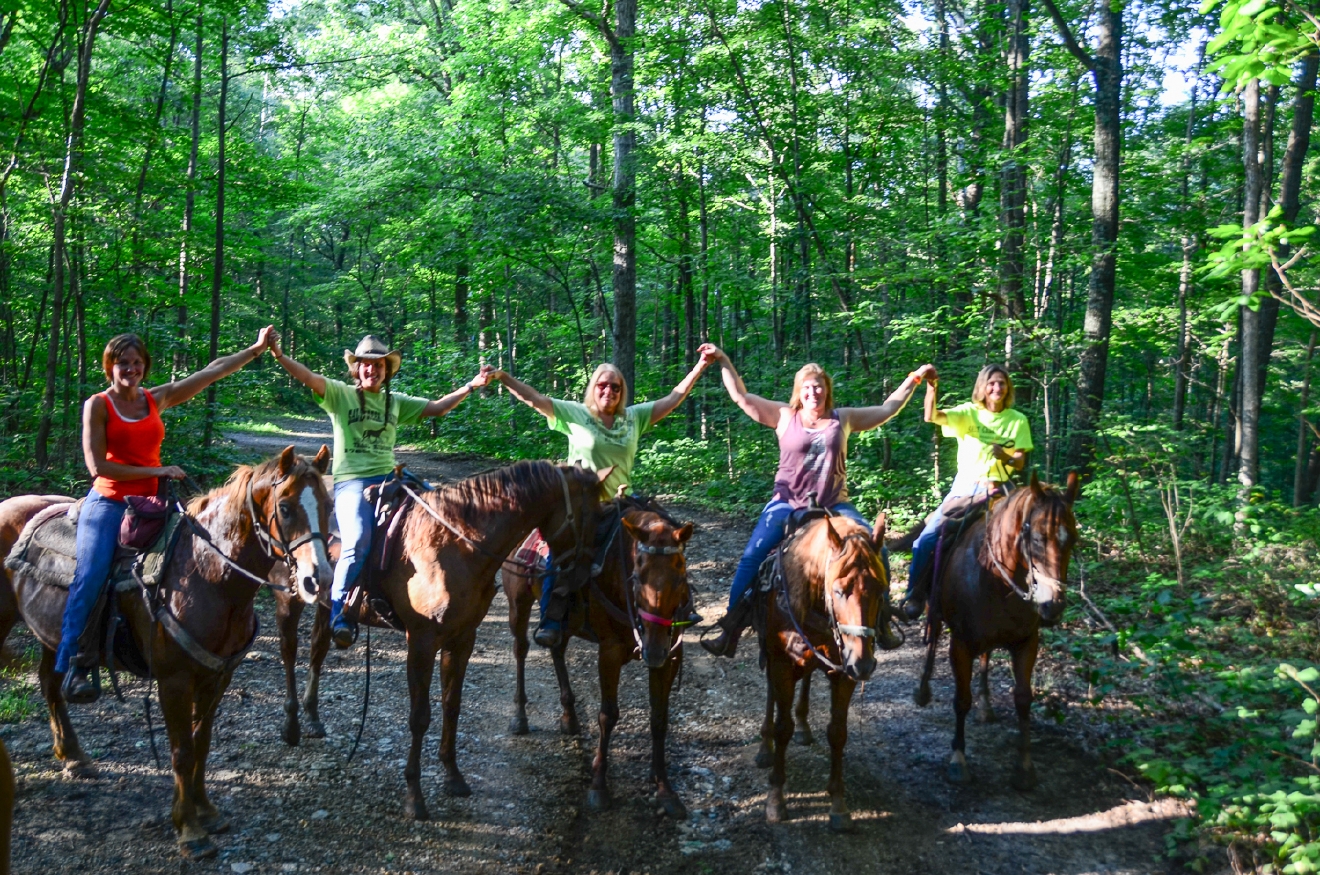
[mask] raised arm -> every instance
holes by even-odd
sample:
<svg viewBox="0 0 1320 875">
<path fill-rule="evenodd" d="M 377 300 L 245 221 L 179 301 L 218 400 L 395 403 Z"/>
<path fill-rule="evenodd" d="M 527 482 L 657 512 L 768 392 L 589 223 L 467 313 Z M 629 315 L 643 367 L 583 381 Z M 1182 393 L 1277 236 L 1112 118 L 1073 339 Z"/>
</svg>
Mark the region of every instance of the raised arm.
<svg viewBox="0 0 1320 875">
<path fill-rule="evenodd" d="M 326 389 L 326 377 L 314 372 L 304 365 L 283 354 L 279 342 L 278 333 L 272 331 L 269 341 L 270 350 L 275 359 L 288 374 L 312 390 L 316 395 L 324 397 Z"/>
<path fill-rule="evenodd" d="M 477 375 L 461 388 L 429 403 L 422 411 L 421 417 L 439 417 L 446 414 L 468 396 L 474 389 L 486 386 L 492 378 L 495 369 L 489 365 L 482 365 Z"/>
<path fill-rule="evenodd" d="M 553 402 L 551 398 L 512 376 L 502 370 L 496 370 L 491 373 L 490 378 L 503 384 L 516 399 L 529 406 L 548 419 L 553 416 Z"/>
<path fill-rule="evenodd" d="M 105 405 L 106 401 L 100 394 L 89 397 L 84 405 L 82 439 L 85 464 L 92 477 L 103 477 L 118 481 L 128 481 L 159 477 L 181 479 L 186 476 L 182 468 L 176 466 L 142 467 L 112 462 L 107 459 L 107 447 L 106 428 L 108 416 Z"/>
<path fill-rule="evenodd" d="M 184 403 L 217 381 L 237 371 L 260 356 L 269 346 L 271 337 L 276 334 L 272 325 L 262 329 L 256 342 L 249 347 L 237 353 L 214 360 L 204 368 L 182 379 L 149 390 L 162 410 Z"/>
<path fill-rule="evenodd" d="M 657 423 L 680 405 L 687 396 L 701 375 L 715 359 L 714 354 L 703 354 L 690 372 L 667 395 L 656 401 L 652 409 L 651 424 Z"/>
<path fill-rule="evenodd" d="M 850 431 L 857 432 L 873 429 L 883 424 L 898 414 L 906 406 L 917 386 L 925 379 L 938 379 L 933 365 L 926 364 L 906 377 L 889 397 L 880 405 L 849 409 L 847 414 Z"/>
<path fill-rule="evenodd" d="M 924 401 L 924 418 L 926 422 L 942 426 L 948 424 L 949 420 L 945 412 L 937 408 L 938 394 L 938 376 L 933 376 L 927 380 L 927 389 Z"/>
<path fill-rule="evenodd" d="M 758 396 L 747 391 L 744 383 L 726 354 L 712 344 L 702 344 L 698 351 L 704 359 L 709 356 L 714 361 L 718 361 L 721 367 L 721 377 L 726 390 L 734 402 L 753 420 L 768 427 L 774 428 L 778 426 L 781 413 L 789 405 Z"/>
</svg>

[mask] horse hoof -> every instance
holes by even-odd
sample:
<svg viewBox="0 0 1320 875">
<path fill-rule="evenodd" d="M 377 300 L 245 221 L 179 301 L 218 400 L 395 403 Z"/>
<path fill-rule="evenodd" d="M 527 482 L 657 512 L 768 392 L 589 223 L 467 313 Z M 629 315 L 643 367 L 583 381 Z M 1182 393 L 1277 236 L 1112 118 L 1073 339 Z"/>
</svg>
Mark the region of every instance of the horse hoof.
<svg viewBox="0 0 1320 875">
<path fill-rule="evenodd" d="M 575 714 L 569 715 L 561 716 L 560 721 L 560 730 L 561 734 L 572 736 L 576 736 L 581 734 L 581 730 L 579 722 Z"/>
<path fill-rule="evenodd" d="M 805 727 L 794 733 L 794 742 L 802 746 L 810 746 L 814 744 L 814 738 L 810 730 Z"/>
<path fill-rule="evenodd" d="M 455 797 L 467 797 L 471 795 L 471 789 L 466 780 L 461 777 L 448 779 L 444 786 L 445 793 L 450 796 Z"/>
<path fill-rule="evenodd" d="M 756 754 L 755 761 L 755 765 L 759 768 L 768 768 L 772 765 L 773 759 L 773 752 L 771 746 L 763 744 Z"/>
<path fill-rule="evenodd" d="M 207 836 L 197 839 L 179 842 L 179 850 L 182 857 L 192 860 L 200 860 L 215 857 L 218 853 L 218 847 Z"/>
<path fill-rule="evenodd" d="M 411 820 L 418 821 L 426 821 L 430 819 L 429 812 L 423 800 L 419 799 L 407 799 L 405 802 L 405 817 Z"/>
<path fill-rule="evenodd" d="M 609 808 L 609 796 L 607 791 L 591 788 L 588 793 L 587 805 L 589 810 L 595 812 L 602 812 Z"/>
<path fill-rule="evenodd" d="M 1033 765 L 1024 769 L 1021 766 L 1015 767 L 1011 780 L 1011 784 L 1014 789 L 1023 792 L 1028 792 L 1034 790 L 1037 785 L 1037 776 Z"/>
<path fill-rule="evenodd" d="M 681 800 L 676 794 L 671 793 L 663 795 L 657 794 L 657 801 L 660 805 L 665 815 L 675 820 L 687 820 L 689 816 L 688 810 Z"/>
<path fill-rule="evenodd" d="M 913 698 L 915 704 L 919 707 L 925 707 L 931 702 L 931 692 L 929 686 L 923 685 L 915 689 Z"/>
<path fill-rule="evenodd" d="M 99 771 L 95 763 L 89 760 L 71 760 L 65 762 L 63 769 L 63 773 L 66 778 L 81 780 L 86 779 L 92 779 L 98 777 Z"/>
<path fill-rule="evenodd" d="M 323 723 L 318 719 L 308 719 L 303 733 L 307 738 L 316 739 L 326 738 L 326 731 Z"/>
<path fill-rule="evenodd" d="M 512 734 L 521 736 L 529 734 L 530 730 L 528 721 L 525 715 L 519 715 L 511 719 L 507 730 Z"/>
<path fill-rule="evenodd" d="M 777 797 L 772 793 L 767 796 L 766 811 L 766 823 L 777 824 L 782 823 L 786 817 L 786 806 L 782 795 Z"/>
<path fill-rule="evenodd" d="M 843 834 L 856 832 L 856 828 L 850 813 L 831 813 L 829 816 L 829 830 L 834 833 L 839 833 Z"/>
<path fill-rule="evenodd" d="M 213 835 L 224 834 L 229 832 L 231 828 L 231 821 L 218 811 L 212 818 L 199 820 L 199 824 L 208 834 Z"/>
<path fill-rule="evenodd" d="M 299 725 L 295 724 L 291 726 L 286 725 L 281 732 L 281 738 L 288 746 L 295 747 L 299 745 L 301 738 L 301 731 Z"/>
<path fill-rule="evenodd" d="M 980 709 L 976 713 L 976 719 L 979 724 L 991 724 L 996 723 L 998 719 L 995 711 L 991 708 Z"/>
<path fill-rule="evenodd" d="M 949 782 L 958 785 L 964 785 L 970 782 L 970 778 L 969 771 L 964 763 L 956 762 L 949 762 L 947 769 L 947 778 Z"/>
</svg>

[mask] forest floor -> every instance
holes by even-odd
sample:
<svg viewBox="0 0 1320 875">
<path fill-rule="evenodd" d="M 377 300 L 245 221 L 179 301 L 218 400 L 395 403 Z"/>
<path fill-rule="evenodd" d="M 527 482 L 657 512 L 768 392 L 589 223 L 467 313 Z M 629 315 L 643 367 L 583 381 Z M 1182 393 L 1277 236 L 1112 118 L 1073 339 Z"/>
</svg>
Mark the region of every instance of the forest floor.
<svg viewBox="0 0 1320 875">
<path fill-rule="evenodd" d="M 814 684 L 810 724 L 818 742 L 788 750 L 789 822 L 771 828 L 763 819 L 767 773 L 753 764 L 765 696 L 754 645 L 744 644 L 736 660 L 714 660 L 689 639 L 681 688 L 674 693 L 669 746 L 671 773 L 692 817 L 677 823 L 659 814 L 650 796 L 646 682 L 640 662 L 625 668 L 610 774 L 614 805 L 598 815 L 585 809 L 597 700 L 593 647 L 577 640 L 569 649 L 570 667 L 584 733 L 574 738 L 558 733 L 558 695 L 548 654 L 533 646 L 528 668 L 530 736 L 509 735 L 514 670 L 505 599 L 500 592 L 481 627 L 464 694 L 458 761 L 473 789 L 471 798 L 446 798 L 437 757 L 439 707 L 426 742 L 422 779 L 433 819 L 419 824 L 402 818 L 403 765 L 408 745 L 404 639 L 399 633 L 372 632 L 371 709 L 357 756 L 346 763 L 363 695 L 363 645 L 328 656 L 320 710 L 329 736 L 288 748 L 279 738 L 284 693 L 270 596 L 259 598 L 262 633 L 223 700 L 210 761 L 209 793 L 234 824 L 215 860 L 184 864 L 177 855 L 169 822 L 171 773 L 154 767 L 142 719 L 142 682 L 129 682 L 125 704 L 107 695 L 97 705 L 72 709 L 84 745 L 101 766 L 96 779 L 66 779 L 53 758 L 44 711 L 1 729 L 19 775 L 14 844 L 15 872 L 394 873 L 838 873 L 1157 873 L 1177 871 L 1163 854 L 1174 810 L 1104 765 L 1069 710 L 1056 723 L 1036 705 L 1032 746 L 1041 784 L 1029 794 L 1008 785 L 1016 737 L 1008 667 L 997 659 L 991 687 L 1000 723 L 968 726 L 968 755 L 975 780 L 963 788 L 946 783 L 943 772 L 953 728 L 951 677 L 942 658 L 935 673 L 932 705 L 921 710 L 911 702 L 922 653 L 915 631 L 902 649 L 880 655 L 880 668 L 853 700 L 844 774 L 857 831 L 841 836 L 827 832 L 827 684 Z M 713 621 L 753 522 L 674 505 L 675 514 L 698 525 L 688 554 L 701 614 Z M 308 452 L 330 437 L 317 426 L 289 420 L 285 434 L 230 434 L 246 451 L 266 456 L 292 440 Z M 453 480 L 489 466 L 482 458 L 403 452 L 409 467 L 434 481 Z M 6 677 L 34 678 L 35 641 L 20 624 L 8 640 Z M 1038 689 L 1063 668 L 1045 651 L 1036 675 Z M 305 613 L 300 658 L 305 662 L 311 612 Z"/>
</svg>

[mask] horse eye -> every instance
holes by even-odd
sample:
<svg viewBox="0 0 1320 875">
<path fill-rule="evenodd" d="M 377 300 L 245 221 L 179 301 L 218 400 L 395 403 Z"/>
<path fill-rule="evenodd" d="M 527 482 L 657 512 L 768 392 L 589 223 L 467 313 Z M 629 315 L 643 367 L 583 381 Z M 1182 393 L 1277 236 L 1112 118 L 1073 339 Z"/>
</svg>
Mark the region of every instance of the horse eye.
<svg viewBox="0 0 1320 875">
<path fill-rule="evenodd" d="M 290 504 L 285 501 L 280 501 L 278 505 L 278 509 L 281 516 L 290 516 L 292 512 Z"/>
</svg>

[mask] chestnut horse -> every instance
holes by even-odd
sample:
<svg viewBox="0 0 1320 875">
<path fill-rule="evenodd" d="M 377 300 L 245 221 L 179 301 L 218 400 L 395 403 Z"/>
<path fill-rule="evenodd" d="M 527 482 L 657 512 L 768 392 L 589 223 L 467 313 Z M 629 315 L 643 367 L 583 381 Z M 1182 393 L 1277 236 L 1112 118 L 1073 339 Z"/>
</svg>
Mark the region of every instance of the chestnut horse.
<svg viewBox="0 0 1320 875">
<path fill-rule="evenodd" d="M 764 622 L 756 624 L 766 665 L 768 703 L 758 764 L 771 764 L 765 819 L 772 824 L 783 821 L 787 813 L 784 791 L 787 746 L 794 733 L 793 700 L 796 681 L 805 682 L 800 717 L 805 718 L 806 678 L 818 668 L 825 670 L 831 685 L 831 717 L 827 733 L 831 751 L 830 775 L 827 787 L 831 800 L 829 823 L 831 831 L 846 832 L 853 827 L 844 793 L 843 754 L 847 739 L 847 713 L 856 685 L 869 679 L 877 665 L 874 653 L 876 627 L 889 582 L 880 554 L 886 523 L 882 513 L 872 530 L 846 517 L 819 518 L 806 523 L 781 544 Z"/>
<path fill-rule="evenodd" d="M 477 475 L 430 492 L 406 491 L 414 500 L 408 505 L 400 539 L 388 547 L 386 570 L 379 572 L 378 582 L 406 631 L 411 743 L 406 769 L 405 815 L 420 821 L 430 818 L 420 783 L 421 746 L 431 719 L 430 689 L 436 658 L 440 653 L 442 728 L 439 754 L 446 771 L 445 791 L 451 796 L 468 796 L 471 791 L 456 764 L 456 736 L 464 679 L 478 629 L 495 595 L 494 577 L 505 558 L 533 529 L 555 533 L 546 538 L 560 562 L 559 573 L 585 580 L 590 571 L 593 539 L 600 502 L 600 484 L 613 468 L 596 473 L 579 467 L 526 461 Z"/>
<path fill-rule="evenodd" d="M 1033 697 L 1031 682 L 1042 627 L 1054 626 L 1062 616 L 1070 555 L 1078 537 L 1072 507 L 1080 489 L 1076 474 L 1070 474 L 1066 492 L 1039 482 L 1034 473 L 1029 484 L 992 505 L 986 516 L 968 526 L 941 564 L 929 598 L 926 663 L 914 698 L 919 707 L 930 703 L 930 681 L 942 627 L 947 623 L 950 633 L 949 658 L 955 682 L 956 730 L 947 772 L 950 782 L 965 783 L 970 779 L 965 756 L 965 719 L 972 706 L 972 661 L 980 656 L 980 718 L 984 723 L 994 719 L 988 687 L 989 655 L 994 648 L 1007 648 L 1011 655 L 1014 678 L 1014 701 L 1018 718 L 1018 758 L 1011 781 L 1013 788 L 1024 791 L 1035 788 L 1037 778 L 1030 750 L 1030 707 Z"/>
<path fill-rule="evenodd" d="M 311 465 L 288 448 L 281 455 L 254 468 L 241 465 L 226 484 L 193 500 L 153 602 L 134 596 L 119 599 L 122 616 L 139 651 L 146 656 L 158 685 L 160 704 L 170 743 L 174 776 L 172 817 L 182 855 L 199 858 L 218 853 L 209 835 L 226 831 L 230 825 L 207 797 L 204 780 L 214 715 L 234 669 L 256 635 L 255 595 L 278 560 L 297 566 L 293 576 L 300 591 L 313 593 L 330 583 L 330 572 L 321 535 L 327 528 L 330 501 L 321 477 L 331 458 L 324 446 Z M 59 643 L 66 589 L 39 579 L 41 575 L 22 568 L 13 571 L 13 593 L 17 598 L 17 611 L 43 646 L 38 675 L 50 714 L 55 753 L 72 775 L 94 774 L 94 766 L 80 746 L 59 689 L 61 677 L 54 672 L 54 652 Z M 0 614 L 0 628 L 11 628 L 15 616 Z"/>
<path fill-rule="evenodd" d="M 295 672 L 298 647 L 298 626 L 307 602 L 294 593 L 276 589 L 274 593 L 276 610 L 275 616 L 286 683 L 285 718 L 281 728 L 281 738 L 288 745 L 297 746 L 304 735 L 309 738 L 324 738 L 327 733 L 319 716 L 319 683 L 330 644 L 328 592 L 323 590 L 314 604 L 314 615 L 309 646 L 309 661 L 305 691 L 300 703 Z M 283 565 L 277 565 L 271 575 L 272 583 L 287 587 L 287 573 Z M 331 565 L 337 564 L 340 545 L 336 537 L 327 550 Z M 306 721 L 300 720 L 300 710 L 306 714 Z"/>
<path fill-rule="evenodd" d="M 567 632 L 581 636 L 587 628 L 598 638 L 598 671 L 601 701 L 598 717 L 600 736 L 593 762 L 588 807 L 599 811 L 609 806 L 608 754 L 611 735 L 619 719 L 618 690 L 623 664 L 640 657 L 648 668 L 651 715 L 651 780 L 656 784 L 656 798 L 668 816 L 685 820 L 688 811 L 670 783 L 665 756 L 670 694 L 682 664 L 682 619 L 675 623 L 676 614 L 691 602 L 684 551 L 694 529 L 690 522 L 680 526 L 654 512 L 630 507 L 624 511 L 603 556 L 601 572 L 591 582 L 585 612 L 573 612 Z M 525 661 L 528 650 L 527 629 L 534 595 L 539 595 L 540 579 L 523 564 L 506 564 L 501 578 L 510 607 L 509 622 L 515 645 L 516 676 L 515 713 L 509 726 L 513 734 L 527 734 Z M 560 690 L 562 733 L 577 735 L 580 731 L 565 659 L 568 637 L 551 651 Z"/>
</svg>

